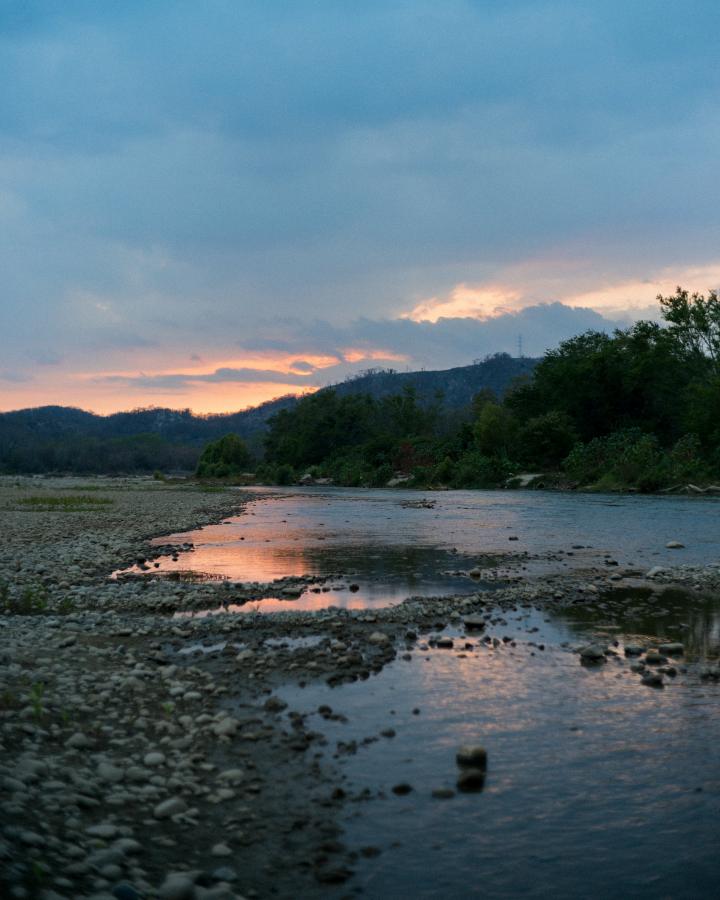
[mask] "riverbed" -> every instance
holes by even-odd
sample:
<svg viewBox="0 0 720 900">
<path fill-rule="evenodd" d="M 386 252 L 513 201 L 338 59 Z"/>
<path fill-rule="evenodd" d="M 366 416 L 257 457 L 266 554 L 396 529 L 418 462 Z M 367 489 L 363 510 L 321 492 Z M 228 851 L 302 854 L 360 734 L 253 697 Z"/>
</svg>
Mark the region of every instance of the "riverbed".
<svg viewBox="0 0 720 900">
<path fill-rule="evenodd" d="M 3 886 L 10 891 L 51 889 L 60 897 L 88 897 L 130 884 L 139 896 L 164 896 L 179 881 L 193 897 L 580 897 L 695 897 L 714 893 L 720 868 L 716 851 L 720 805 L 720 541 L 717 500 L 513 492 L 413 492 L 307 489 L 204 492 L 193 485 L 163 485 L 147 480 L 26 479 L 0 482 L 5 542 L 0 551 L 0 580 L 8 586 L 0 630 L 3 806 L 12 821 L 2 826 Z M 481 744 L 488 754 L 485 779 L 471 793 L 461 789 L 456 754 L 461 744 Z M 84 497 L 76 503 L 26 503 L 40 494 L 47 498 Z"/>
</svg>

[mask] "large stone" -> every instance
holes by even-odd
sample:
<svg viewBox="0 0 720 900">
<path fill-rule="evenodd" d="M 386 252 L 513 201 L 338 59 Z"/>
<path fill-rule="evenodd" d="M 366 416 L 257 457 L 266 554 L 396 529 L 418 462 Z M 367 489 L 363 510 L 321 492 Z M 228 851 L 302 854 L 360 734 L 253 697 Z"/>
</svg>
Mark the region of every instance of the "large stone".
<svg viewBox="0 0 720 900">
<path fill-rule="evenodd" d="M 456 756 L 456 761 L 459 766 L 464 767 L 468 767 L 485 770 L 487 766 L 487 751 L 482 745 L 463 745 L 458 750 Z"/>
<path fill-rule="evenodd" d="M 377 631 L 371 634 L 368 639 L 369 642 L 378 645 L 384 645 L 389 643 L 390 639 L 388 635 L 382 632 Z"/>
<path fill-rule="evenodd" d="M 679 656 L 684 654 L 684 645 L 679 642 L 668 642 L 670 643 L 661 644 L 659 648 L 658 648 L 660 652 L 669 656 Z"/>
<path fill-rule="evenodd" d="M 485 771 L 477 768 L 463 768 L 458 775 L 457 784 L 458 791 L 467 792 L 476 792 L 483 790 L 485 779 Z"/>
<path fill-rule="evenodd" d="M 606 662 L 606 648 L 598 644 L 592 644 L 582 648 L 580 652 L 581 662 L 590 665 Z"/>
</svg>

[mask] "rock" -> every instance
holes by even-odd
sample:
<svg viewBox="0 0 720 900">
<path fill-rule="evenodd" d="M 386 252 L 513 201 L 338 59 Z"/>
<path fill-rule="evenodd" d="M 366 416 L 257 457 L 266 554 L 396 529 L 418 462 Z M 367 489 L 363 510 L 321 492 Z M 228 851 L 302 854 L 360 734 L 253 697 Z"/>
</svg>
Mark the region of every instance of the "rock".
<svg viewBox="0 0 720 900">
<path fill-rule="evenodd" d="M 679 656 L 684 654 L 684 645 L 679 642 L 668 642 L 670 643 L 661 644 L 659 648 L 658 648 L 660 652 L 669 656 Z"/>
<path fill-rule="evenodd" d="M 457 784 L 458 791 L 467 792 L 472 792 L 481 791 L 484 785 L 485 779 L 485 770 L 474 768 L 463 768 L 458 775 Z"/>
<path fill-rule="evenodd" d="M 432 790 L 432 797 L 438 799 L 452 799 L 455 795 L 455 791 L 449 788 L 437 788 Z"/>
<path fill-rule="evenodd" d="M 464 625 L 467 630 L 484 630 L 486 623 L 484 618 L 479 615 L 468 615 L 463 618 Z"/>
<path fill-rule="evenodd" d="M 389 643 L 390 639 L 388 635 L 382 632 L 377 631 L 371 634 L 368 639 L 369 642 L 378 645 L 384 645 Z"/>
<path fill-rule="evenodd" d="M 65 742 L 65 746 L 74 749 L 85 749 L 90 747 L 93 745 L 91 740 L 84 734 L 80 732 L 76 732 Z"/>
<path fill-rule="evenodd" d="M 98 776 L 101 780 L 110 783 L 117 783 L 123 780 L 124 776 L 124 770 L 109 763 L 105 762 L 101 762 L 98 766 L 97 770 Z"/>
<path fill-rule="evenodd" d="M 240 782 L 245 778 L 245 773 L 240 768 L 235 768 L 226 770 L 218 774 L 218 780 L 235 784 Z"/>
<path fill-rule="evenodd" d="M 153 767 L 161 765 L 165 763 L 166 759 L 165 755 L 158 751 L 152 751 L 144 755 L 143 762 L 145 766 Z"/>
<path fill-rule="evenodd" d="M 664 684 L 662 675 L 656 672 L 651 672 L 649 671 L 644 673 L 641 680 L 643 685 L 659 688 L 663 688 Z"/>
<path fill-rule="evenodd" d="M 226 843 L 220 842 L 214 845 L 211 849 L 211 855 L 215 857 L 224 857 L 232 855 L 232 851 Z"/>
<path fill-rule="evenodd" d="M 666 549 L 682 549 L 686 546 L 684 544 L 676 540 L 671 540 L 666 543 Z"/>
<path fill-rule="evenodd" d="M 153 813 L 155 818 L 162 819 L 168 818 L 187 811 L 187 805 L 182 798 L 175 796 L 163 801 L 155 806 Z"/>
<path fill-rule="evenodd" d="M 606 648 L 598 644 L 592 644 L 584 647 L 580 650 L 581 663 L 590 665 L 606 662 Z"/>
<path fill-rule="evenodd" d="M 220 866 L 211 872 L 211 877 L 216 881 L 221 881 L 229 883 L 236 881 L 238 877 L 237 871 L 229 866 Z"/>
<path fill-rule="evenodd" d="M 645 657 L 645 662 L 650 665 L 660 665 L 668 661 L 666 657 L 661 654 L 658 649 L 651 648 L 647 650 Z"/>
<path fill-rule="evenodd" d="M 226 737 L 233 736 L 238 729 L 239 723 L 237 720 L 230 717 L 226 717 L 213 724 L 212 730 L 215 735 L 219 737 Z"/>
<path fill-rule="evenodd" d="M 463 745 L 458 750 L 456 756 L 456 761 L 459 766 L 464 767 L 468 767 L 485 770 L 487 766 L 487 751 L 482 745 Z"/>
<path fill-rule="evenodd" d="M 142 895 L 132 884 L 125 882 L 121 882 L 113 887 L 112 892 L 112 896 L 117 900 L 142 900 Z"/>
<path fill-rule="evenodd" d="M 641 656 L 645 652 L 645 648 L 643 646 L 635 644 L 627 644 L 624 648 L 624 652 L 626 656 L 630 657 L 635 656 Z"/>
<path fill-rule="evenodd" d="M 451 649 L 454 645 L 453 639 L 447 636 L 442 636 L 437 639 L 436 644 L 437 648 Z"/>
<path fill-rule="evenodd" d="M 272 696 L 265 702 L 264 707 L 267 710 L 273 712 L 279 712 L 287 708 L 288 704 L 280 698 L 276 696 Z"/>
<path fill-rule="evenodd" d="M 395 785 L 392 788 L 392 792 L 400 796 L 409 794 L 413 789 L 411 785 L 407 783 L 403 782 Z"/>
<path fill-rule="evenodd" d="M 653 578 L 665 571 L 666 571 L 665 567 L 659 566 L 652 566 L 646 574 L 646 578 Z"/>
<path fill-rule="evenodd" d="M 158 891 L 158 897 L 162 900 L 195 900 L 196 896 L 196 890 L 193 880 L 185 874 L 169 873 Z"/>
<path fill-rule="evenodd" d="M 114 838 L 118 833 L 118 827 L 110 823 L 101 823 L 96 825 L 90 826 L 85 829 L 85 834 L 91 837 L 96 837 L 108 840 Z"/>
</svg>

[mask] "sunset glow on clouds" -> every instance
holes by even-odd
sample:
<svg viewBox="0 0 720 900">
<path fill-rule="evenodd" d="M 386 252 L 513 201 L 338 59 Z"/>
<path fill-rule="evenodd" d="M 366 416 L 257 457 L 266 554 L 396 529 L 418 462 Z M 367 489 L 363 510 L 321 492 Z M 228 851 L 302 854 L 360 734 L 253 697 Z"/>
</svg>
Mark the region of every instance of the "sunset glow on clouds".
<svg viewBox="0 0 720 900">
<path fill-rule="evenodd" d="M 38 1 L 0 5 L 0 70 L 7 89 L 0 96 L 0 410 L 59 402 L 104 411 L 147 405 L 189 406 L 199 411 L 238 409 L 284 393 L 316 389 L 370 367 L 446 368 L 498 351 L 538 354 L 584 328 L 611 328 L 656 312 L 655 294 L 720 287 L 717 211 L 720 201 L 720 69 L 717 65 L 717 3 L 664 4 L 662 17 L 648 5 L 609 0 L 538 0 L 532 3 L 448 3 L 288 4 L 92 3 Z"/>
<path fill-rule="evenodd" d="M 571 285 L 574 278 L 566 276 L 566 287 L 558 289 L 556 274 L 547 279 L 548 264 L 535 263 L 537 267 L 525 266 L 520 273 L 508 273 L 509 282 L 471 285 L 462 283 L 454 286 L 446 295 L 433 297 L 419 303 L 401 317 L 418 322 L 436 322 L 441 318 L 466 317 L 484 319 L 510 314 L 538 303 L 559 302 L 567 306 L 590 309 L 615 320 L 631 320 L 641 317 L 657 318 L 660 314 L 656 296 L 673 294 L 678 284 L 692 291 L 706 292 L 720 285 L 720 263 L 684 268 L 664 269 L 643 280 L 630 278 L 615 282 L 607 282 L 590 290 L 572 290 Z M 532 279 L 528 280 L 528 269 L 532 270 Z"/>
</svg>

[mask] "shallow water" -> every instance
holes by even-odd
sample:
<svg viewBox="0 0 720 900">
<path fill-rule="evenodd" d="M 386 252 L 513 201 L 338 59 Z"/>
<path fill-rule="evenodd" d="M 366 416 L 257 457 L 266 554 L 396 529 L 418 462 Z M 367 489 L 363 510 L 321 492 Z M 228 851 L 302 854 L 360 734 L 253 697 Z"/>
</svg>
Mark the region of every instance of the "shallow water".
<svg viewBox="0 0 720 900">
<path fill-rule="evenodd" d="M 625 590 L 555 613 L 524 609 L 505 614 L 487 632 L 501 642 L 497 648 L 451 627 L 455 648 L 419 650 L 413 643 L 409 662 L 400 656 L 375 677 L 334 688 L 321 684 L 280 689 L 290 709 L 308 713 L 308 727 L 327 735 L 322 751 L 345 774 L 344 789 L 354 799 L 366 789 L 373 799 L 347 803 L 344 842 L 369 852 L 357 862 L 355 878 L 336 892 L 375 898 L 491 897 L 692 898 L 717 895 L 720 863 L 720 684 L 700 678 L 700 666 L 720 655 L 720 605 L 719 598 Z M 456 573 L 514 553 L 516 567 L 545 561 L 554 572 L 603 565 L 606 553 L 622 565 L 711 564 L 720 560 L 717 500 L 490 492 L 452 492 L 430 495 L 435 508 L 402 505 L 421 498 L 412 492 L 301 489 L 250 504 L 247 514 L 222 525 L 171 538 L 171 543 L 193 540 L 195 549 L 161 568 L 182 567 L 244 581 L 266 581 L 290 575 L 332 576 L 325 586 L 356 581 L 361 590 L 303 594 L 299 601 L 267 600 L 268 608 L 298 608 L 298 604 L 387 604 L 407 594 L 477 589 L 475 581 Z M 654 647 L 665 641 L 681 641 L 687 650 L 663 690 L 643 686 L 622 653 L 626 641 Z M 482 743 L 488 751 L 488 772 L 483 792 L 436 799 L 432 790 L 456 788 L 456 748 L 465 743 Z M 599 667 L 583 667 L 572 647 L 592 641 L 615 645 L 618 655 Z M 316 711 L 326 704 L 348 721 L 329 721 Z M 404 781 L 413 786 L 410 794 L 396 797 L 391 788 Z M 687 545 L 682 551 L 665 549 L 671 539 Z"/>
<path fill-rule="evenodd" d="M 424 495 L 410 491 L 325 488 L 249 489 L 258 498 L 250 502 L 244 514 L 216 525 L 155 540 L 155 546 L 193 542 L 193 550 L 180 553 L 176 562 L 164 555 L 149 575 L 222 578 L 232 581 L 265 583 L 290 576 L 315 576 L 328 580 L 291 601 L 278 596 L 263 599 L 256 608 L 269 612 L 288 608 L 308 610 L 337 606 L 359 609 L 392 605 L 411 595 L 434 596 L 473 592 L 490 587 L 493 582 L 471 579 L 465 574 L 476 566 L 500 579 L 509 573 L 497 563 L 557 571 L 602 565 L 606 553 L 623 565 L 635 565 L 643 570 L 656 565 L 720 562 L 720 499 L 589 495 L 536 492 L 452 491 Z M 686 544 L 680 551 L 665 548 L 670 539 Z M 417 505 L 425 499 L 433 508 Z"/>
<path fill-rule="evenodd" d="M 280 693 L 297 710 L 310 713 L 323 703 L 349 718 L 347 723 L 330 722 L 311 714 L 307 724 L 328 736 L 327 756 L 334 755 L 337 742 L 359 741 L 356 754 L 335 754 L 351 795 L 367 788 L 375 799 L 350 805 L 344 840 L 350 847 L 378 847 L 380 855 L 360 862 L 354 884 L 367 897 L 654 897 L 691 898 L 717 895 L 720 857 L 720 685 L 699 680 L 699 661 L 718 655 L 719 604 L 701 599 L 697 604 L 672 606 L 658 627 L 645 612 L 625 619 L 620 603 L 611 615 L 585 610 L 557 616 L 536 611 L 519 613 L 489 631 L 493 636 L 514 638 L 516 643 L 487 648 L 476 638 L 448 629 L 457 638 L 454 650 L 413 651 L 411 662 L 399 659 L 370 680 L 332 688 L 322 685 L 286 689 Z M 673 661 L 688 668 L 660 690 L 643 686 L 621 655 L 624 639 L 655 645 L 661 637 L 688 642 L 687 658 Z M 482 743 L 488 751 L 488 773 L 483 793 L 457 794 L 451 799 L 433 799 L 433 788 L 455 788 L 457 747 L 466 743 Z M 585 668 L 568 646 L 604 638 L 618 641 L 620 656 L 599 667 Z M 402 781 L 414 788 L 407 796 L 395 796 L 391 788 Z M 688 641 L 688 634 L 715 635 L 711 640 Z M 395 737 L 378 737 L 387 727 L 395 730 Z"/>
</svg>

